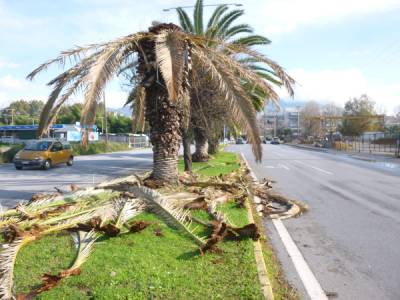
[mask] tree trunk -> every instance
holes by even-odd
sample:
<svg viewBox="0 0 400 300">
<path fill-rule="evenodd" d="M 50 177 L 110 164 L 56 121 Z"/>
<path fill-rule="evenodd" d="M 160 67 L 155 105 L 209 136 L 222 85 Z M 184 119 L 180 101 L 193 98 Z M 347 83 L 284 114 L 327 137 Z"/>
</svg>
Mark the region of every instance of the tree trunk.
<svg viewBox="0 0 400 300">
<path fill-rule="evenodd" d="M 182 133 L 183 139 L 183 148 L 184 166 L 184 170 L 187 172 L 191 172 L 192 170 L 192 157 L 190 148 L 191 142 L 190 144 L 190 139 L 189 134 L 187 129 L 183 129 L 183 135 Z"/>
<path fill-rule="evenodd" d="M 192 160 L 195 162 L 204 162 L 209 161 L 207 136 L 205 130 L 197 127 L 194 128 L 195 147 L 195 151 L 193 155 L 192 156 Z"/>
<path fill-rule="evenodd" d="M 168 98 L 165 89 L 157 83 L 147 89 L 146 98 L 146 118 L 149 122 L 150 128 L 150 138 L 153 148 L 153 169 L 152 178 L 166 182 L 173 183 L 178 181 L 178 154 L 181 138 L 182 108 L 176 103 L 171 103 Z"/>
<path fill-rule="evenodd" d="M 208 140 L 208 145 L 209 145 L 208 149 L 208 153 L 211 155 L 218 153 L 219 149 L 219 139 L 220 138 L 211 136 Z"/>
</svg>

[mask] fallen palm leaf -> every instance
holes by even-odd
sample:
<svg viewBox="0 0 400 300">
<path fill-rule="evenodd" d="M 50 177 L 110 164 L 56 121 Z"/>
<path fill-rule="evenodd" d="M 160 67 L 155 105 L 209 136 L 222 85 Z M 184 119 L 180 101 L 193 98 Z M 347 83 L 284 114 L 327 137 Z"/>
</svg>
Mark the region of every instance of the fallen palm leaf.
<svg viewBox="0 0 400 300">
<path fill-rule="evenodd" d="M 175 207 L 168 201 L 163 198 L 160 193 L 154 190 L 144 187 L 135 186 L 131 188 L 133 193 L 138 197 L 144 200 L 151 207 L 153 212 L 163 217 L 165 221 L 187 233 L 199 246 L 203 246 L 205 243 L 204 239 L 199 237 L 195 234 L 193 229 L 190 229 L 191 221 L 187 221 L 187 217 L 190 213 L 190 211 Z"/>
</svg>

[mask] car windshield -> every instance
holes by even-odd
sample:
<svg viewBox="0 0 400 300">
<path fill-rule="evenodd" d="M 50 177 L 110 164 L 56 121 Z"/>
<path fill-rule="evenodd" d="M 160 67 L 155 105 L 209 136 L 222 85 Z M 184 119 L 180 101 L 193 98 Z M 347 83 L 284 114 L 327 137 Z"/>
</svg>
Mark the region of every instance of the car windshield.
<svg viewBox="0 0 400 300">
<path fill-rule="evenodd" d="M 25 146 L 24 150 L 33 151 L 44 151 L 48 150 L 52 142 L 48 141 L 39 141 L 41 142 L 37 142 L 31 143 Z"/>
</svg>

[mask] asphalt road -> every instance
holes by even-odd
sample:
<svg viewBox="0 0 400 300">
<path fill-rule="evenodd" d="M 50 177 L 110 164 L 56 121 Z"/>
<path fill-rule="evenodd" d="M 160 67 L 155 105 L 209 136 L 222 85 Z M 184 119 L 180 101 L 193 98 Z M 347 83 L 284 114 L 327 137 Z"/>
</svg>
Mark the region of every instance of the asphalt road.
<svg viewBox="0 0 400 300">
<path fill-rule="evenodd" d="M 86 186 L 98 183 L 112 177 L 128 175 L 133 172 L 139 170 L 150 169 L 152 165 L 152 154 L 151 150 L 136 150 L 134 151 L 118 152 L 105 154 L 75 157 L 75 161 L 73 167 L 68 167 L 64 164 L 55 167 L 49 170 L 45 171 L 38 169 L 26 169 L 19 171 L 15 169 L 13 164 L 8 164 L 0 165 L 0 204 L 5 207 L 11 207 L 23 200 L 29 200 L 34 193 L 38 192 L 55 191 L 54 186 L 68 191 L 70 184 L 75 184 L 79 186 Z"/>
<path fill-rule="evenodd" d="M 322 153 L 294 148 L 288 145 L 264 145 L 264 156 L 262 164 L 255 164 L 249 145 L 232 145 L 227 149 L 244 154 L 258 178 L 267 177 L 276 181 L 274 185 L 275 189 L 290 197 L 307 203 L 310 207 L 310 211 L 299 218 L 284 220 L 283 222 L 324 290 L 336 294 L 338 299 L 400 299 L 400 159 L 380 162 L 370 162 L 354 159 L 344 154 Z M 280 239 L 270 220 L 265 219 L 266 228 L 289 280 L 299 291 L 305 300 L 308 297 Z"/>
</svg>

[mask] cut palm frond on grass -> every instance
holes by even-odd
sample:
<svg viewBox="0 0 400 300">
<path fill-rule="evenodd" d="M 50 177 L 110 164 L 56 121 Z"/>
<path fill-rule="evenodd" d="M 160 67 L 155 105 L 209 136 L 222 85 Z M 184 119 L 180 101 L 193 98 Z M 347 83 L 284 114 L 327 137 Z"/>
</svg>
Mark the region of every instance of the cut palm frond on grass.
<svg viewBox="0 0 400 300">
<path fill-rule="evenodd" d="M 141 186 L 132 187 L 132 192 L 138 197 L 146 201 L 151 208 L 153 212 L 160 216 L 164 218 L 166 222 L 179 229 L 181 229 L 189 235 L 194 241 L 198 246 L 204 246 L 205 242 L 204 238 L 198 237 L 194 232 L 195 230 L 191 228 L 191 221 L 188 221 L 188 216 L 190 215 L 190 211 L 182 208 L 178 208 L 171 204 L 171 202 L 163 198 L 161 194 L 154 190 Z"/>
</svg>

